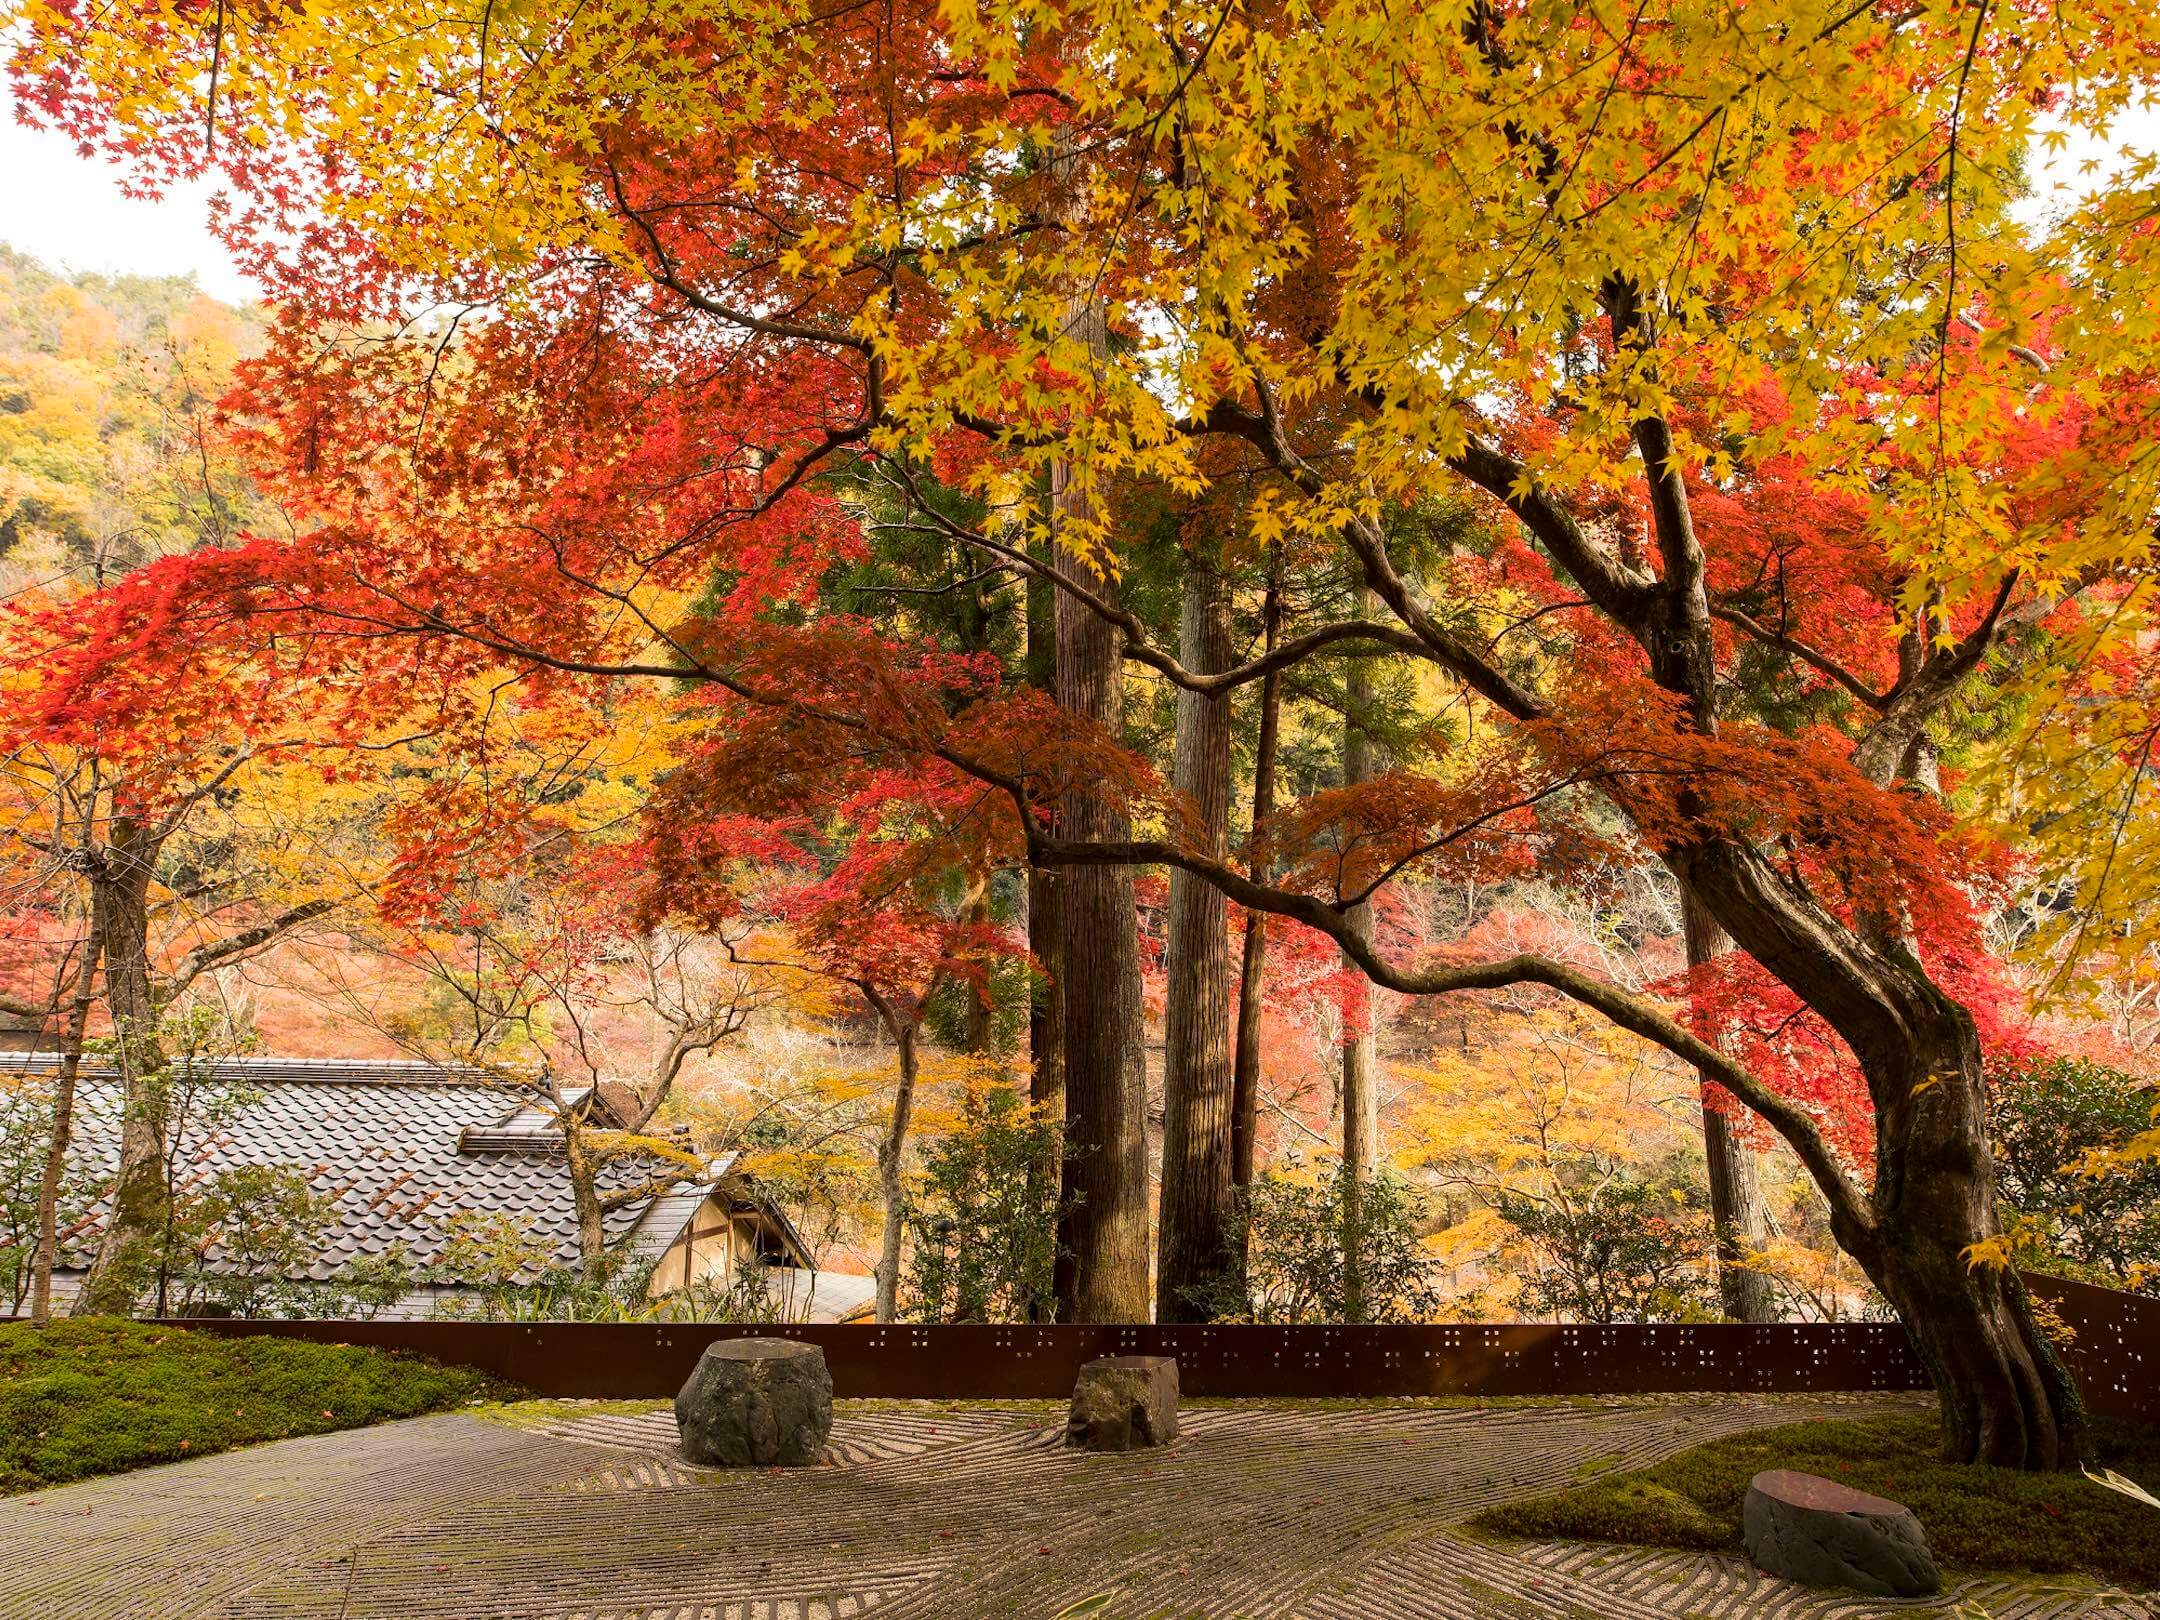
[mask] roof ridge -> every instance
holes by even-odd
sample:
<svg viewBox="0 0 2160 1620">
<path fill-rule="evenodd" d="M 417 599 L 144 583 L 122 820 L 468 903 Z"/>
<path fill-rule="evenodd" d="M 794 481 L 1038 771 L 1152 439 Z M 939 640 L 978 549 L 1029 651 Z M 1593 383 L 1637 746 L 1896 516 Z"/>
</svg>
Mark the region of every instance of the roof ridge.
<svg viewBox="0 0 2160 1620">
<path fill-rule="evenodd" d="M 524 1076 L 462 1064 L 440 1064 L 421 1059 L 319 1058 L 233 1055 L 193 1065 L 184 1057 L 171 1060 L 169 1067 L 199 1067 L 207 1074 L 265 1083 L 300 1084 L 310 1083 L 482 1087 L 513 1093 Z M 0 1072 L 29 1073 L 58 1068 L 63 1054 L 47 1052 L 0 1052 Z M 107 1060 L 85 1056 L 78 1072 L 91 1077 L 114 1077 L 120 1071 Z"/>
</svg>

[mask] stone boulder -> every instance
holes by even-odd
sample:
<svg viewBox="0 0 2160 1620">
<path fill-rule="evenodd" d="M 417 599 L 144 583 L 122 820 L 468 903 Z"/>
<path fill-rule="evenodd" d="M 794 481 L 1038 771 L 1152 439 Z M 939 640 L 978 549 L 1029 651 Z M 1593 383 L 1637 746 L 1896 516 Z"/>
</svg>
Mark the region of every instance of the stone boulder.
<svg viewBox="0 0 2160 1620">
<path fill-rule="evenodd" d="M 831 1431 L 832 1381 L 821 1348 L 787 1339 L 750 1337 L 718 1341 L 708 1346 L 674 1401 L 684 1455 L 694 1463 L 731 1467 L 808 1465 L 818 1461 Z"/>
<path fill-rule="evenodd" d="M 1174 1357 L 1138 1355 L 1103 1358 L 1085 1363 L 1080 1370 L 1071 1403 L 1066 1444 L 1094 1451 L 1122 1451 L 1164 1445 L 1177 1439 L 1179 1431 L 1179 1377 Z"/>
<path fill-rule="evenodd" d="M 1874 1597 L 1923 1597 L 1938 1591 L 1942 1581 L 1919 1521 L 1907 1507 L 1812 1474 L 1775 1469 L 1756 1474 L 1745 1499 L 1743 1521 L 1745 1547 L 1756 1565 L 1766 1572 L 1809 1585 L 1846 1587 Z"/>
</svg>

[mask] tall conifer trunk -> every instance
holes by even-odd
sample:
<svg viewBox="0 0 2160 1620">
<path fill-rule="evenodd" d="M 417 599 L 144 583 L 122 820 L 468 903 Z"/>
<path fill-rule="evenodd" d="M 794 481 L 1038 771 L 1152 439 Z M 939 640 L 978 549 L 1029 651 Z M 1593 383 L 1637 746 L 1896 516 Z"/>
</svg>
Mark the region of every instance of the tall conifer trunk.
<svg viewBox="0 0 2160 1620">
<path fill-rule="evenodd" d="M 1232 1181 L 1237 1188 L 1249 1187 L 1256 1172 L 1257 1121 L 1263 1021 L 1263 997 L 1268 931 L 1267 913 L 1251 908 L 1245 913 L 1233 1070 Z M 1261 679 L 1251 815 L 1253 846 L 1248 869 L 1255 883 L 1268 880 L 1268 864 L 1262 853 L 1262 831 L 1274 808 L 1274 788 L 1280 712 L 1281 672 L 1272 670 Z M 1263 612 L 1263 651 L 1274 651 L 1282 621 L 1278 550 L 1272 558 Z"/>
<path fill-rule="evenodd" d="M 1063 873 L 1059 868 L 1030 864 L 1026 892 L 1028 945 L 1037 970 L 1029 1003 L 1030 1106 L 1036 1120 L 1058 1127 L 1050 1148 L 1029 1167 L 1029 1210 L 1045 1210 L 1054 1205 L 1062 1173 L 1054 1145 L 1062 1139 L 1065 1116 L 1063 927 L 1061 905 Z M 1045 580 L 1030 576 L 1025 589 L 1026 642 L 1024 672 L 1028 684 L 1054 697 L 1056 664 L 1055 587 Z M 1049 1316 L 1054 1300 L 1037 1296 L 1029 1305 L 1037 1320 Z M 1057 1232 L 1045 1234 L 1055 1244 Z"/>
<path fill-rule="evenodd" d="M 880 1256 L 875 1269 L 875 1321 L 886 1324 L 897 1320 L 897 1294 L 902 1255 L 905 1219 L 904 1165 L 919 1079 L 919 1026 L 915 1010 L 904 1010 L 869 984 L 859 986 L 896 1045 L 897 1077 L 891 1112 L 877 1151 L 881 1212 Z"/>
<path fill-rule="evenodd" d="M 1175 868 L 1170 877 L 1165 969 L 1167 985 L 1164 1131 L 1157 1259 L 1156 1316 L 1160 1322 L 1205 1321 L 1231 1264 L 1230 1211 L 1234 1090 L 1230 1045 L 1227 904 L 1219 890 L 1197 874 Z M 1225 855 L 1230 783 L 1230 698 L 1179 691 L 1172 785 L 1190 801 L 1194 819 L 1187 838 L 1214 860 Z M 1198 674 L 1229 668 L 1232 655 L 1228 596 L 1224 578 L 1204 559 L 1195 559 L 1188 568 L 1181 611 L 1180 659 Z"/>
<path fill-rule="evenodd" d="M 1362 1260 L 1364 1227 L 1363 1193 L 1378 1161 L 1377 1029 L 1368 986 L 1365 1014 L 1356 1026 L 1346 1030 L 1341 1052 L 1342 1203 L 1341 1208 L 1345 1314 L 1352 1323 L 1367 1319 Z M 1377 774 L 1377 758 L 1368 727 L 1373 696 L 1369 666 L 1363 658 L 1353 658 L 1346 673 L 1342 766 L 1345 787 L 1366 783 Z M 1372 908 L 1368 902 L 1349 908 L 1345 920 L 1362 940 L 1371 938 Z M 1369 588 L 1360 587 L 1354 599 L 1358 617 L 1370 616 L 1373 598 Z M 1345 953 L 1344 969 L 1355 974 L 1358 965 Z"/>
<path fill-rule="evenodd" d="M 1073 1322 L 1146 1321 L 1149 1301 L 1148 1185 L 1144 1120 L 1146 1089 L 1142 995 L 1133 873 L 1128 866 L 1072 868 L 1060 880 L 1066 1146 L 1054 1287 L 1060 1319 Z M 1061 707 L 1118 740 L 1123 734 L 1122 632 L 1067 592 L 1056 600 L 1056 698 Z M 1092 781 L 1080 776 L 1061 793 L 1057 818 L 1064 838 L 1111 843 L 1129 838 L 1130 824 L 1122 808 Z M 1068 524 L 1085 514 L 1085 498 L 1071 487 L 1069 470 L 1061 464 L 1053 476 L 1052 503 L 1057 569 L 1079 579 L 1095 576 L 1098 563 L 1068 542 Z M 1108 344 L 1101 306 L 1078 300 L 1071 316 L 1077 333 L 1098 353 Z M 1117 581 L 1104 575 L 1098 588 L 1115 601 Z"/>
<path fill-rule="evenodd" d="M 1720 1300 L 1723 1313 L 1734 1322 L 1768 1323 L 1779 1319 L 1768 1278 L 1746 1263 L 1748 1254 L 1762 1250 L 1768 1239 L 1768 1222 L 1758 1154 L 1739 1136 L 1734 1119 L 1724 1110 L 1710 1105 L 1713 1083 L 1703 1076 L 1703 1131 Z M 1699 904 L 1683 893 L 1683 932 L 1688 966 L 1707 965 L 1731 949 L 1731 938 Z"/>
</svg>

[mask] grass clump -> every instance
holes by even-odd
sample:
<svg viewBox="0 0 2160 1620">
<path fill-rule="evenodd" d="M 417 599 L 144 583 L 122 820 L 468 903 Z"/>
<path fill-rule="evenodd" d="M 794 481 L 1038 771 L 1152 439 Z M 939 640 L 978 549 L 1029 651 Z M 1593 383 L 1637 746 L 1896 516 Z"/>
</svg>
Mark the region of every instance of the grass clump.
<svg viewBox="0 0 2160 1620">
<path fill-rule="evenodd" d="M 1686 1451 L 1650 1468 L 1607 1475 L 1565 1491 L 1492 1509 L 1472 1522 L 1479 1531 L 1528 1539 L 1596 1541 L 1726 1552 L 1742 1550 L 1742 1509 L 1750 1480 L 1759 1471 L 1785 1468 L 1819 1475 L 1902 1503 L 1917 1513 L 1939 1562 L 1953 1571 L 2077 1572 L 2136 1587 L 2160 1586 L 2160 1512 L 2072 1473 L 2039 1474 L 1943 1461 L 1939 1423 L 1930 1413 L 1843 1420 L 1822 1419 L 1733 1435 Z M 2160 1485 L 2160 1430 L 2104 1424 L 2098 1432 L 2100 1461 L 2151 1489 Z"/>
<path fill-rule="evenodd" d="M 0 1326 L 0 1494 L 11 1494 L 281 1438 L 334 1431 L 430 1412 L 512 1392 L 479 1372 L 363 1348 L 265 1336 L 224 1337 L 114 1319 L 63 1319 L 38 1329 L 23 1323 Z"/>
</svg>

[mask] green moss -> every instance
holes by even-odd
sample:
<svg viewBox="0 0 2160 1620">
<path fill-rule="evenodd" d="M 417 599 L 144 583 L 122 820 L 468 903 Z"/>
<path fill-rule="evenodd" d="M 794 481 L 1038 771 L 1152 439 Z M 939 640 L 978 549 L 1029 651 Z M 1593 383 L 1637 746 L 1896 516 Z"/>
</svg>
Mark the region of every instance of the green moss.
<svg viewBox="0 0 2160 1620">
<path fill-rule="evenodd" d="M 672 1402 L 663 1400 L 549 1399 L 506 1399 L 486 1402 L 470 1407 L 469 1415 L 523 1430 L 536 1431 L 569 1421 L 598 1416 L 640 1416 L 662 1411 L 672 1411 Z"/>
<path fill-rule="evenodd" d="M 20 1492 L 285 1437 L 327 1432 L 431 1412 L 510 1392 L 478 1372 L 366 1349 L 266 1336 L 222 1337 L 112 1319 L 67 1319 L 38 1329 L 22 1323 L 0 1326 L 0 1494 Z"/>
<path fill-rule="evenodd" d="M 1497 1507 L 1473 1522 L 1484 1533 L 1544 1540 L 1587 1540 L 1717 1551 L 1739 1551 L 1744 1494 L 1755 1472 L 1781 1468 L 1818 1474 L 1906 1504 L 1918 1515 L 1940 1562 L 1956 1571 L 2079 1572 L 2143 1588 L 2160 1584 L 2160 1512 L 2071 1474 L 2036 1474 L 1947 1463 L 1940 1456 L 1940 1430 L 1932 1415 L 1919 1413 L 1850 1420 L 1820 1420 L 1737 1434 L 1687 1451 L 1647 1469 L 1602 1477 L 1559 1494 Z M 2160 1485 L 2160 1431 L 2121 1426 L 2100 1430 L 2101 1461 L 2149 1487 Z"/>
</svg>

